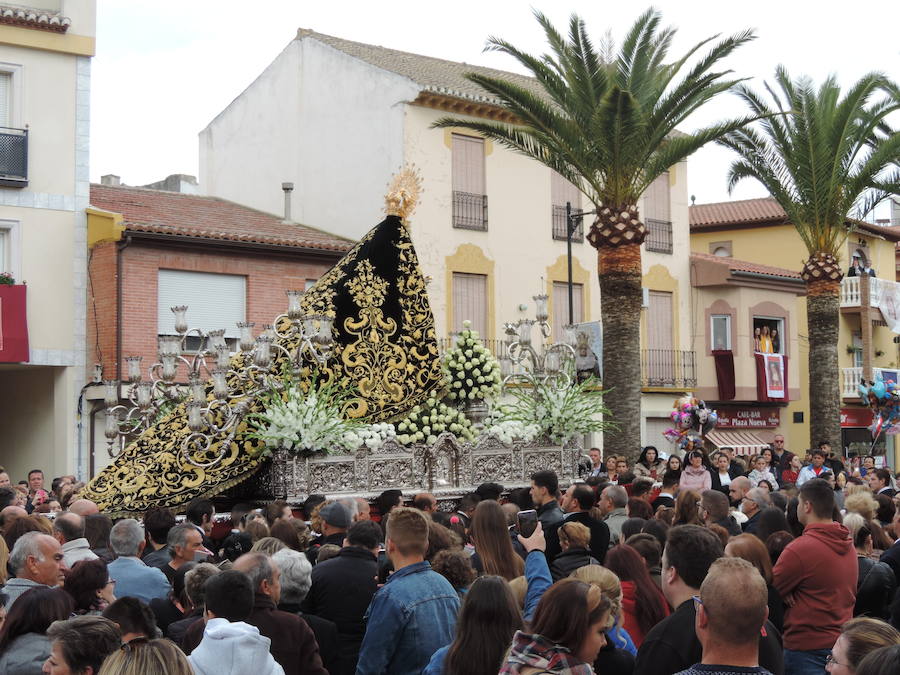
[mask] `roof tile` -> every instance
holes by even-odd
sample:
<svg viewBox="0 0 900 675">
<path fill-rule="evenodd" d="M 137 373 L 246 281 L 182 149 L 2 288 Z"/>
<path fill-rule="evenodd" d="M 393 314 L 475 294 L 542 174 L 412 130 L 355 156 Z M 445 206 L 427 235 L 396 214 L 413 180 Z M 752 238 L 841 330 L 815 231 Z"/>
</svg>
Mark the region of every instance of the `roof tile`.
<svg viewBox="0 0 900 675">
<path fill-rule="evenodd" d="M 698 253 L 691 253 L 692 260 L 703 260 L 728 265 L 729 271 L 734 272 L 746 272 L 775 277 L 782 277 L 800 280 L 802 275 L 796 271 L 772 266 L 762 265 L 747 261 L 740 260 L 728 257 L 717 256 L 712 254 Z"/>
<path fill-rule="evenodd" d="M 541 96 L 547 95 L 535 79 L 521 74 L 475 65 L 445 60 L 348 40 L 323 34 L 307 29 L 299 29 L 297 39 L 311 38 L 377 67 L 407 77 L 429 92 L 497 105 L 499 100 L 482 88 L 464 77 L 467 72 L 506 79 L 526 88 Z"/>
<path fill-rule="evenodd" d="M 276 216 L 219 198 L 124 186 L 108 186 L 92 184 L 90 203 L 95 208 L 122 214 L 123 222 L 127 229 L 135 231 L 305 248 L 310 248 L 343 252 L 348 250 L 355 244 L 351 240 L 304 225 L 284 222 Z"/>
<path fill-rule="evenodd" d="M 691 228 L 716 225 L 776 221 L 786 221 L 786 215 L 784 211 L 774 198 L 763 198 L 694 205 L 689 208 L 689 219 Z"/>
</svg>

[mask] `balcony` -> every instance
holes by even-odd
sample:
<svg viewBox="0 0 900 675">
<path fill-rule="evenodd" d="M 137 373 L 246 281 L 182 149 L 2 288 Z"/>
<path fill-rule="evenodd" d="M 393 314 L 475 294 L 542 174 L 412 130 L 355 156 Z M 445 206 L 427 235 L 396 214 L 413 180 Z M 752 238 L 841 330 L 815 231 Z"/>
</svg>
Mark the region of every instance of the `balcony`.
<svg viewBox="0 0 900 675">
<path fill-rule="evenodd" d="M 641 386 L 645 389 L 663 389 L 678 390 L 693 389 L 697 385 L 695 361 L 695 352 L 691 351 L 665 350 L 657 349 L 641 350 Z"/>
<path fill-rule="evenodd" d="M 648 218 L 645 223 L 647 231 L 645 242 L 647 251 L 672 254 L 673 250 L 672 225 L 671 221 L 663 221 Z"/>
<path fill-rule="evenodd" d="M 0 127 L 0 186 L 15 187 L 26 187 L 28 183 L 28 130 Z"/>
<path fill-rule="evenodd" d="M 855 399 L 859 398 L 859 386 L 862 382 L 863 378 L 863 367 L 841 368 L 841 397 L 845 399 Z M 891 380 L 895 382 L 898 380 L 898 370 L 873 367 L 873 379 L 886 381 Z"/>
<path fill-rule="evenodd" d="M 566 206 L 552 205 L 552 236 L 554 240 L 567 241 Z M 577 227 L 573 230 L 572 239 L 573 243 L 582 243 L 584 238 L 583 229 L 583 219 L 579 217 Z"/>
<path fill-rule="evenodd" d="M 841 282 L 840 297 L 840 308 L 860 308 L 863 304 L 862 277 L 844 277 Z M 883 291 L 892 291 L 898 287 L 898 283 L 891 280 L 872 277 L 867 277 L 869 282 L 869 307 L 878 307 L 880 302 Z"/>
<path fill-rule="evenodd" d="M 452 219 L 453 227 L 464 229 L 487 231 L 488 218 L 487 195 L 476 194 L 458 191 L 453 191 L 452 198 Z"/>
</svg>

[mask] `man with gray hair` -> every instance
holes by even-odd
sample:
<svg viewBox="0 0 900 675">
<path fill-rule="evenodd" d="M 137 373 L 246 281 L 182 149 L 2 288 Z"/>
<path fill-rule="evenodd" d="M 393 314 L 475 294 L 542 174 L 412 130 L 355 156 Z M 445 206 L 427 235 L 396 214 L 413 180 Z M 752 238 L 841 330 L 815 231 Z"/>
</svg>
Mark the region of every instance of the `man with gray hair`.
<svg viewBox="0 0 900 675">
<path fill-rule="evenodd" d="M 359 520 L 359 502 L 353 498 L 344 498 L 337 501 L 346 508 L 351 518 L 351 522 L 355 522 Z"/>
<path fill-rule="evenodd" d="M 763 509 L 771 505 L 771 499 L 767 489 L 757 487 L 749 490 L 743 498 L 740 505 L 741 512 L 748 517 L 747 521 L 742 524 L 742 529 L 744 533 L 755 534 L 760 516 Z"/>
<path fill-rule="evenodd" d="M 171 559 L 158 567 L 166 577 L 170 584 L 174 585 L 175 575 L 178 569 L 187 563 L 195 561 L 197 553 L 211 553 L 203 547 L 201 533 L 192 523 L 182 523 L 171 528 L 167 537 L 167 545 L 171 555 Z"/>
<path fill-rule="evenodd" d="M 141 554 L 146 544 L 143 528 L 135 519 L 125 519 L 116 523 L 112 528 L 110 534 L 110 546 L 119 557 L 108 565 L 109 576 L 117 581 L 116 597 L 133 597 L 141 600 L 149 605 L 153 598 L 166 598 L 172 587 L 163 572 L 156 568 L 148 567 L 141 559 Z"/>
<path fill-rule="evenodd" d="M 277 606 L 279 610 L 300 616 L 313 631 L 324 667 L 332 675 L 339 675 L 338 661 L 339 657 L 339 639 L 337 626 L 333 621 L 311 614 L 302 612 L 301 605 L 310 590 L 312 566 L 303 553 L 286 548 L 275 553 L 270 560 L 280 569 L 281 595 Z"/>
<path fill-rule="evenodd" d="M 622 526 L 628 517 L 625 508 L 628 502 L 628 494 L 624 487 L 615 485 L 606 487 L 601 494 L 598 506 L 604 514 L 604 521 L 609 529 L 609 544 L 610 548 L 619 542 Z"/>
<path fill-rule="evenodd" d="M 252 552 L 239 557 L 234 563 L 232 569 L 248 574 L 255 592 L 253 608 L 250 615 L 245 621 L 259 629 L 260 634 L 271 640 L 271 654 L 287 673 L 303 673 L 307 675 L 329 675 L 323 666 L 315 636 L 307 624 L 299 616 L 276 609 L 281 595 L 281 573 L 279 567 L 273 564 L 271 558 L 263 553 Z M 186 631 L 182 646 L 185 652 L 189 654 L 201 643 L 204 630 L 204 622 L 197 622 Z"/>
<path fill-rule="evenodd" d="M 94 560 L 99 557 L 90 549 L 89 541 L 84 537 L 84 519 L 77 514 L 65 512 L 57 515 L 54 520 L 53 527 L 54 536 L 61 544 L 66 566 L 71 569 L 76 562 L 84 560 Z"/>
<path fill-rule="evenodd" d="M 16 575 L 3 586 L 2 591 L 7 597 L 5 608 L 7 612 L 23 593 L 36 587 L 57 587 L 63 584 L 67 569 L 60 544 L 54 537 L 38 532 L 26 532 L 17 540 L 9 557 L 9 565 Z"/>
</svg>

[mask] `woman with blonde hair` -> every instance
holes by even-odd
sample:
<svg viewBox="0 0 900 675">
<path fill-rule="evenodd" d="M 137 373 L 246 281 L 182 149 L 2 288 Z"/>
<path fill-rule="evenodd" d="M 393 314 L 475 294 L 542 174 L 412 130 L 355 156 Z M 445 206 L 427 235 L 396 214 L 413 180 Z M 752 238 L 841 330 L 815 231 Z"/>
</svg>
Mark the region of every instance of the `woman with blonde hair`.
<svg viewBox="0 0 900 675">
<path fill-rule="evenodd" d="M 251 548 L 251 552 L 258 552 L 270 556 L 287 547 L 283 541 L 274 537 L 266 536 L 254 543 Z"/>
<path fill-rule="evenodd" d="M 618 576 L 606 567 L 599 565 L 588 565 L 575 570 L 570 576 L 600 589 L 604 596 L 610 599 L 613 624 L 607 633 L 610 643 L 617 649 L 623 650 L 632 655 L 636 655 L 637 649 L 630 635 L 623 627 L 622 595 L 621 584 Z"/>
<path fill-rule="evenodd" d="M 193 670 L 183 652 L 170 641 L 162 638 L 149 640 L 138 638 L 127 643 L 107 657 L 99 671 L 99 675 L 193 675 Z"/>
<path fill-rule="evenodd" d="M 586 565 L 600 565 L 599 561 L 590 555 L 590 529 L 582 523 L 574 522 L 563 522 L 556 531 L 562 551 L 553 561 L 551 565 L 551 572 L 554 582 L 571 575 L 574 570 Z"/>
<path fill-rule="evenodd" d="M 861 662 L 866 655 L 880 648 L 900 644 L 900 632 L 885 622 L 877 619 L 866 617 L 857 617 L 844 624 L 841 634 L 836 641 L 826 662 L 826 669 L 829 673 L 854 675 Z"/>
<path fill-rule="evenodd" d="M 874 520 L 878 508 L 878 504 L 869 491 L 859 491 L 848 494 L 845 500 L 845 508 L 847 513 L 858 513 L 866 522 Z"/>
<path fill-rule="evenodd" d="M 854 609 L 854 616 L 866 615 L 887 620 L 890 616 L 890 606 L 898 584 L 892 569 L 887 563 L 872 558 L 873 544 L 872 523 L 865 521 L 858 513 L 848 513 L 843 520 L 843 524 L 849 531 L 857 553 L 858 571 L 856 598 Z"/>
</svg>

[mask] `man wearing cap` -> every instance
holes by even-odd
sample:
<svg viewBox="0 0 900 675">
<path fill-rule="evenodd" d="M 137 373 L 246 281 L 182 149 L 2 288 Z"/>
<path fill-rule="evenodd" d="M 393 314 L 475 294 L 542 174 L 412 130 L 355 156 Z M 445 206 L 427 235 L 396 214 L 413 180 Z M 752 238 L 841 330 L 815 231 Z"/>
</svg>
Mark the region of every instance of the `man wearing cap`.
<svg viewBox="0 0 900 675">
<path fill-rule="evenodd" d="M 346 507 L 338 502 L 331 502 L 322 507 L 318 513 L 322 521 L 322 535 L 306 552 L 308 558 L 312 564 L 316 563 L 319 549 L 326 544 L 335 544 L 342 548 L 346 533 L 351 523 L 351 517 Z"/>
</svg>

